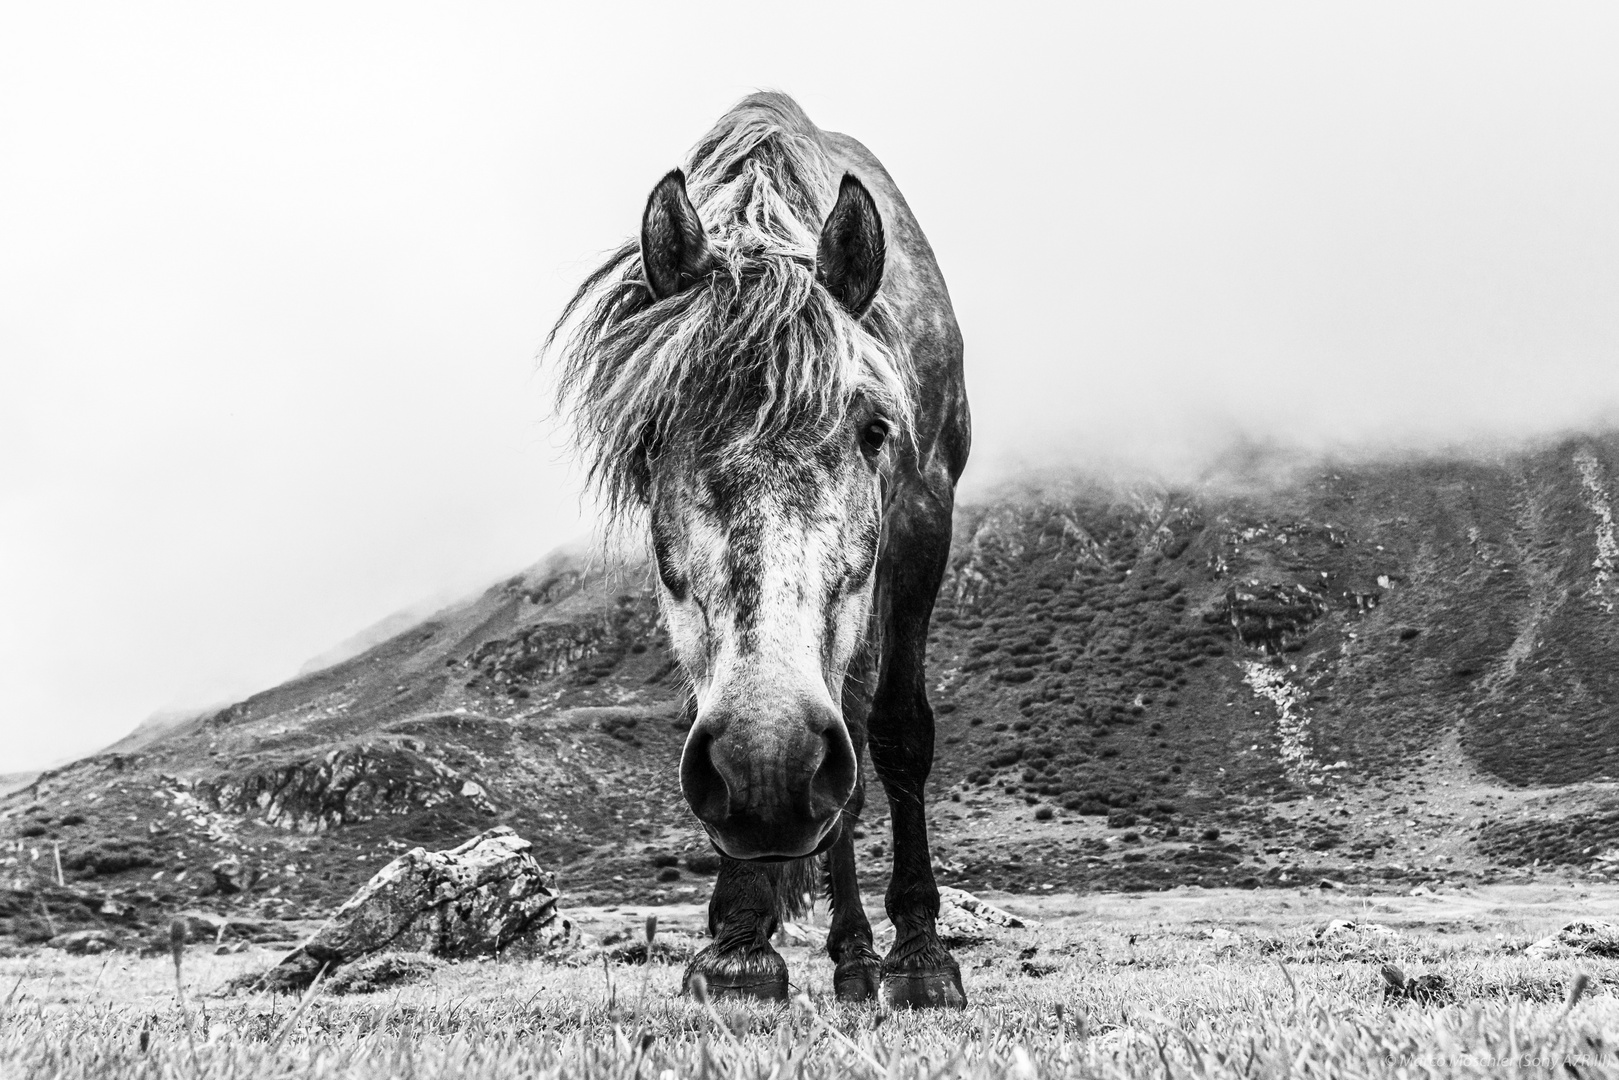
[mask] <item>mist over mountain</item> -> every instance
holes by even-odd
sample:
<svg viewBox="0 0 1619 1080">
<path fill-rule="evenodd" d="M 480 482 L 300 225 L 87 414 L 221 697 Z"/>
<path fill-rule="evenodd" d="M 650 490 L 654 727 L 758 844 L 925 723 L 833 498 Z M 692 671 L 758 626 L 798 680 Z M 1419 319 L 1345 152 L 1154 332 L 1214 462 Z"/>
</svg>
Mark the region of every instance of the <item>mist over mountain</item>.
<svg viewBox="0 0 1619 1080">
<path fill-rule="evenodd" d="M 1358 881 L 1481 880 L 1546 871 L 1602 879 L 1619 871 L 1619 434 L 1611 432 L 1458 452 L 1307 460 L 1248 444 L 1181 484 L 1049 469 L 966 494 L 930 637 L 930 694 L 938 719 L 938 755 L 929 787 L 938 876 L 952 885 L 1025 889 Z M 139 894 L 150 908 L 224 902 L 294 916 L 321 912 L 406 846 L 442 846 L 499 821 L 532 840 L 574 898 L 674 899 L 704 896 L 715 862 L 680 796 L 676 762 L 691 717 L 644 563 L 565 549 L 469 598 L 436 610 L 359 652 L 227 707 L 184 718 L 57 771 L 0 800 L 0 829 L 16 876 L 39 875 L 38 845 L 59 844 L 68 877 L 109 893 Z M 883 800 L 871 798 L 858 847 L 862 873 L 875 879 L 887 862 Z M 247 896 L 220 894 L 208 868 L 225 857 L 253 868 Z M 42 931 L 19 909 L 0 929 L 22 939 Z"/>
</svg>

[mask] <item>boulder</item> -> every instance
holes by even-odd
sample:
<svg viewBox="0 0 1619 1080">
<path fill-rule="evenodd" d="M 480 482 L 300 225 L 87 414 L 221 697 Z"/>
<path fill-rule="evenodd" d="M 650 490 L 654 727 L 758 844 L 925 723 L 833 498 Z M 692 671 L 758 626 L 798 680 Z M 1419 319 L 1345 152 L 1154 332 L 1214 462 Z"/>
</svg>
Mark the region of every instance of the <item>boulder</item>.
<svg viewBox="0 0 1619 1080">
<path fill-rule="evenodd" d="M 981 944 L 988 940 L 991 934 L 990 924 L 962 908 L 941 900 L 939 915 L 936 921 L 936 928 L 942 944 L 949 948 L 965 948 Z"/>
<path fill-rule="evenodd" d="M 1580 955 L 1619 958 L 1619 924 L 1592 920 L 1581 920 L 1566 924 L 1556 933 L 1533 943 L 1524 950 L 1531 959 L 1543 960 L 1561 956 Z"/>
<path fill-rule="evenodd" d="M 946 886 L 938 887 L 942 914 L 946 904 L 961 909 L 986 923 L 1007 928 L 1024 928 L 1027 924 L 1023 919 L 990 904 L 964 890 Z"/>
<path fill-rule="evenodd" d="M 489 955 L 520 942 L 538 943 L 559 931 L 554 880 L 533 857 L 531 844 L 503 825 L 484 832 L 453 849 L 433 853 L 417 847 L 389 863 L 339 909 L 314 935 L 282 960 L 266 981 L 272 986 L 288 988 L 307 983 L 324 967 L 334 968 L 378 952 L 416 952 L 450 959 Z"/>
<path fill-rule="evenodd" d="M 989 939 L 995 927 L 1020 928 L 1026 926 L 1023 920 L 978 898 L 965 890 L 939 886 L 940 908 L 936 924 L 942 943 L 951 948 L 968 947 L 982 943 Z"/>
</svg>

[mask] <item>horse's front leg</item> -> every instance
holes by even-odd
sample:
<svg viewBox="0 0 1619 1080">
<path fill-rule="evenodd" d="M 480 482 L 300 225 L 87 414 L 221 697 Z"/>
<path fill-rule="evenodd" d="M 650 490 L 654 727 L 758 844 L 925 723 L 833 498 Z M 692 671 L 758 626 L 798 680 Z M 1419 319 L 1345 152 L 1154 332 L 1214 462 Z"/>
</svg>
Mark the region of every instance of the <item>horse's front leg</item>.
<svg viewBox="0 0 1619 1080">
<path fill-rule="evenodd" d="M 897 560 L 888 589 L 890 621 L 884 668 L 869 716 L 869 743 L 873 763 L 888 797 L 892 827 L 893 871 L 886 897 L 886 909 L 895 929 L 895 943 L 882 964 L 882 994 L 894 1007 L 965 1007 L 966 1001 L 958 964 L 941 943 L 935 930 L 940 901 L 932 869 L 923 795 L 934 752 L 934 717 L 925 692 L 925 652 L 927 625 L 948 552 L 948 532 L 940 544 L 924 545 L 925 555 Z"/>
<path fill-rule="evenodd" d="M 682 984 L 689 994 L 695 978 L 701 974 L 709 993 L 718 996 L 731 995 L 783 1001 L 788 999 L 788 969 L 784 959 L 769 942 L 778 925 L 776 890 L 762 866 L 721 856 L 722 862 L 709 906 L 709 931 L 714 941 L 689 961 Z"/>
<path fill-rule="evenodd" d="M 873 1000 L 879 991 L 880 961 L 873 947 L 873 933 L 861 902 L 853 844 L 853 828 L 864 800 L 864 776 L 857 783 L 856 793 L 839 826 L 840 834 L 826 855 L 831 917 L 826 949 L 834 964 L 834 990 L 839 1001 L 860 1002 Z"/>
<path fill-rule="evenodd" d="M 880 985 L 880 960 L 873 947 L 873 933 L 861 899 L 854 848 L 854 829 L 861 817 L 865 803 L 867 776 L 862 761 L 867 740 L 866 721 L 870 688 L 875 683 L 874 660 L 870 649 L 862 649 L 846 674 L 842 699 L 843 716 L 853 744 L 858 769 L 855 786 L 837 827 L 840 833 L 826 854 L 826 878 L 831 917 L 825 950 L 835 965 L 833 983 L 838 1000 L 859 1003 L 876 999 Z"/>
<path fill-rule="evenodd" d="M 933 717 L 925 699 L 919 696 L 908 709 L 890 712 L 894 725 L 880 735 L 874 712 L 871 745 L 873 759 L 888 795 L 892 825 L 893 871 L 886 897 L 886 909 L 895 929 L 895 942 L 881 965 L 883 997 L 894 1007 L 964 1007 L 966 1002 L 957 962 L 939 941 L 936 926 L 940 900 L 932 870 L 923 794 L 933 752 Z"/>
</svg>

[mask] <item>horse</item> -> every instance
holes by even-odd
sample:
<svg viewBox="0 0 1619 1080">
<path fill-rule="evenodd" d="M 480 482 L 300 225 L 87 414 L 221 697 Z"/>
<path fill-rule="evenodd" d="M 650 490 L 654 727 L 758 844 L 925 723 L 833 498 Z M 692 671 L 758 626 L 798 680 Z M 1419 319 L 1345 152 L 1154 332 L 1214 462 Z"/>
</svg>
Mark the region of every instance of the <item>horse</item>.
<svg viewBox="0 0 1619 1080">
<path fill-rule="evenodd" d="M 678 768 L 683 795 L 722 859 L 709 908 L 710 942 L 687 966 L 685 990 L 785 1000 L 788 967 L 770 943 L 781 919 L 802 917 L 822 866 L 831 914 L 827 943 L 838 999 L 914 1007 L 964 1007 L 959 965 L 940 942 L 924 797 L 936 740 L 924 673 L 929 622 L 948 558 L 956 483 L 968 459 L 971 431 L 960 334 L 944 280 L 925 236 L 889 173 L 859 141 L 815 126 L 790 96 L 758 92 L 730 109 L 648 196 L 639 231 L 584 280 L 552 329 L 545 348 L 560 346 L 557 401 L 609 518 L 644 524 L 670 644 L 689 683 L 695 711 Z M 865 799 L 866 749 L 891 809 L 893 865 L 885 905 L 896 932 L 893 947 L 879 960 L 859 896 L 853 842 Z"/>
</svg>

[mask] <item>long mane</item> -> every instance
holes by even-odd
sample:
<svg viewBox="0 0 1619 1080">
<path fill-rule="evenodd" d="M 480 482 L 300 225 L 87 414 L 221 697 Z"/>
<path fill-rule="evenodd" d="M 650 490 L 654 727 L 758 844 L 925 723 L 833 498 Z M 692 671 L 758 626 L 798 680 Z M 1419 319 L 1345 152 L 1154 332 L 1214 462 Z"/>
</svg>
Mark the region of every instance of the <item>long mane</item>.
<svg viewBox="0 0 1619 1080">
<path fill-rule="evenodd" d="M 648 448 L 709 440 L 734 431 L 761 438 L 826 434 L 841 419 L 855 394 L 866 394 L 902 432 L 910 430 L 915 377 L 895 342 L 894 316 L 881 295 L 859 323 L 815 279 L 815 258 L 820 228 L 836 197 L 840 174 L 824 148 L 819 131 L 789 97 L 763 92 L 740 101 L 696 146 L 686 162 L 687 186 L 722 268 L 704 282 L 659 302 L 647 287 L 637 240 L 625 242 L 583 282 L 546 340 L 547 351 L 560 339 L 559 406 L 572 424 L 583 460 L 611 515 L 638 504 L 646 496 Z"/>
</svg>

